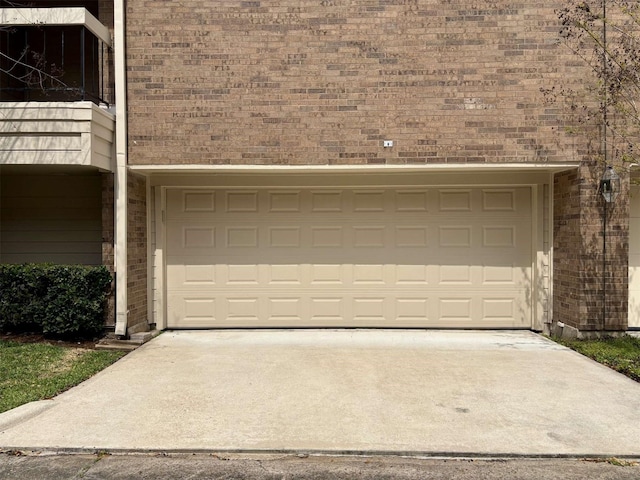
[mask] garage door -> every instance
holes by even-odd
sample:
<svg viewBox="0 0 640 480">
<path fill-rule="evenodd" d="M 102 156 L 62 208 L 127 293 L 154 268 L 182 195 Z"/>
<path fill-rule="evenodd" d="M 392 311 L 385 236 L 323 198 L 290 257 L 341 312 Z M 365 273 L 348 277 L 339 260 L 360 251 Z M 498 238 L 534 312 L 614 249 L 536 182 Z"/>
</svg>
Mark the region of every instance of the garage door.
<svg viewBox="0 0 640 480">
<path fill-rule="evenodd" d="M 166 290 L 168 327 L 364 327 L 531 328 L 531 190 L 524 188 L 288 189 L 251 188 L 241 189 L 168 189 L 166 199 Z"/>
</svg>

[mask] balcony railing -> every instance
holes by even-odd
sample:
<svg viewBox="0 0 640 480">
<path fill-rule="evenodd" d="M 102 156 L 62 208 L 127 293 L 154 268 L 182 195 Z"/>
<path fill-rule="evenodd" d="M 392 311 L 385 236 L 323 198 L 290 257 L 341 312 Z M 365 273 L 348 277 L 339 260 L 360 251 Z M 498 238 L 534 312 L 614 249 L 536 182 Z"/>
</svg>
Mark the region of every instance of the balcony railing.
<svg viewBox="0 0 640 480">
<path fill-rule="evenodd" d="M 3 47 L 0 51 L 0 101 L 91 101 L 96 104 L 108 104 L 109 91 L 110 39 L 108 30 L 83 8 L 35 8 L 31 9 L 0 9 L 0 43 Z"/>
</svg>

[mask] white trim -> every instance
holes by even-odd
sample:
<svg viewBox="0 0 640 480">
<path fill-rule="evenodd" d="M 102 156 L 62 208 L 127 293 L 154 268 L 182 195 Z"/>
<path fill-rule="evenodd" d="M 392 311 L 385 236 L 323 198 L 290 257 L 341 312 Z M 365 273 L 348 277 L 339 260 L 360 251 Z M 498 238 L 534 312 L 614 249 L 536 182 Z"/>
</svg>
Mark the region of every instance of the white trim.
<svg viewBox="0 0 640 480">
<path fill-rule="evenodd" d="M 544 213 L 544 192 L 541 184 L 531 186 L 532 230 L 532 266 L 531 291 L 531 321 L 532 329 L 536 331 L 543 331 L 545 304 L 544 297 L 543 275 L 545 254 L 544 245 L 544 229 L 543 225 Z"/>
<path fill-rule="evenodd" d="M 494 171 L 498 172 L 515 171 L 543 171 L 556 173 L 579 168 L 579 162 L 564 163 L 467 163 L 453 164 L 441 163 L 414 165 L 279 165 L 198 165 L 191 164 L 185 165 L 129 165 L 128 167 L 131 171 L 141 174 L 153 174 L 166 173 L 175 174 L 184 173 L 188 174 L 201 173 L 215 174 L 246 173 L 254 174 L 263 173 L 279 174 L 288 173 L 337 173 L 341 172 L 358 173 L 387 173 L 394 172 L 403 173 L 436 171 L 447 172 Z"/>
<path fill-rule="evenodd" d="M 108 28 L 101 23 L 88 11 L 82 7 L 66 7 L 62 8 L 0 8 L 0 25 L 5 26 L 40 26 L 44 25 L 55 26 L 59 26 L 80 25 L 84 26 L 103 42 L 110 47 L 112 45 L 111 38 Z"/>
<path fill-rule="evenodd" d="M 127 269 L 128 265 L 127 254 L 127 216 L 128 212 L 127 197 L 127 124 L 125 44 L 125 13 L 124 0 L 114 0 L 114 60 L 116 104 L 116 132 L 115 143 L 116 151 L 115 200 L 115 223 L 116 239 L 115 260 L 116 282 L 116 318 L 115 335 L 125 336 L 127 329 L 128 306 L 127 289 L 128 280 Z"/>
<path fill-rule="evenodd" d="M 554 295 L 554 282 L 553 278 L 554 270 L 553 266 L 554 264 L 554 210 L 555 206 L 554 195 L 554 177 L 553 173 L 549 173 L 549 181 L 548 221 L 548 267 L 549 271 L 548 280 L 547 316 L 546 323 L 548 328 L 551 328 L 554 317 L 554 305 L 553 301 Z M 543 332 L 548 334 L 549 332 Z"/>
<path fill-rule="evenodd" d="M 480 185 L 489 186 L 495 185 L 524 186 L 547 182 L 548 172 L 540 171 L 479 171 L 475 172 L 461 171 L 454 171 L 370 172 L 364 174 L 357 170 L 337 172 L 309 173 L 281 171 L 251 174 L 247 172 L 239 173 L 200 174 L 180 172 L 149 175 L 152 186 L 191 187 L 218 187 L 253 188 L 262 186 L 284 188 L 298 188 L 302 187 L 325 188 L 377 187 L 400 188 L 447 185 L 451 187 L 456 186 Z"/>
<path fill-rule="evenodd" d="M 161 330 L 166 329 L 166 296 L 165 292 L 166 276 L 166 264 L 164 254 L 166 248 L 165 246 L 166 230 L 164 218 L 164 213 L 166 209 L 166 187 L 160 187 L 155 189 L 155 213 L 156 218 L 155 227 L 155 250 L 152 262 L 156 268 L 155 284 L 151 285 L 153 289 L 156 316 L 154 318 L 156 325 L 156 329 Z"/>
<path fill-rule="evenodd" d="M 149 239 L 153 232 L 152 225 L 152 216 L 154 213 L 154 198 L 152 194 L 152 188 L 148 177 L 145 178 L 146 200 L 146 220 L 147 256 L 147 323 L 153 323 L 153 311 L 154 307 L 153 302 L 153 263 L 151 260 L 153 257 L 152 243 Z"/>
</svg>

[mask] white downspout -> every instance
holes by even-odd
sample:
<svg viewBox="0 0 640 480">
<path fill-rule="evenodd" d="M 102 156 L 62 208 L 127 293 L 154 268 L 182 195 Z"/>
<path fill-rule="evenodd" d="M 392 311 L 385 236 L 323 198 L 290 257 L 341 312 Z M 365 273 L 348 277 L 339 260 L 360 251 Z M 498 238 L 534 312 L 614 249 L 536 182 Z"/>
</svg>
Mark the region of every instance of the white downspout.
<svg viewBox="0 0 640 480">
<path fill-rule="evenodd" d="M 115 250 L 116 296 L 116 319 L 115 334 L 119 336 L 126 336 L 127 328 L 128 305 L 127 300 L 127 145 L 127 96 L 125 54 L 125 0 L 114 0 L 114 59 L 115 81 L 116 115 L 116 170 L 114 195 L 115 211 Z"/>
</svg>

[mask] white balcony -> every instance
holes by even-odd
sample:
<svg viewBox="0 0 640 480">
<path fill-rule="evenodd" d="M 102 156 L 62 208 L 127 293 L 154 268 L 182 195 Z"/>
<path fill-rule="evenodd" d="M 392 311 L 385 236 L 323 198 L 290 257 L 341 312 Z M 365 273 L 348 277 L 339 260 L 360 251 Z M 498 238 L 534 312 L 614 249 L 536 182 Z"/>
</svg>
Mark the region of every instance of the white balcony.
<svg viewBox="0 0 640 480">
<path fill-rule="evenodd" d="M 114 171 L 114 140 L 115 116 L 104 108 L 100 107 L 89 101 L 77 102 L 0 102 L 0 165 L 46 165 L 94 167 L 102 171 Z"/>
<path fill-rule="evenodd" d="M 108 28 L 100 23 L 96 18 L 84 8 L 80 7 L 67 7 L 63 8 L 0 8 L 0 25 L 7 26 L 69 26 L 76 25 L 85 27 L 104 43 L 108 46 L 111 46 L 111 37 Z"/>
<path fill-rule="evenodd" d="M 79 101 L 90 100 L 97 104 L 112 103 L 112 83 L 109 77 L 109 66 L 111 62 L 111 36 L 108 28 L 102 24 L 87 10 L 81 7 L 61 8 L 0 8 L 0 87 L 0 101 L 39 101 L 43 102 L 60 101 Z"/>
</svg>

